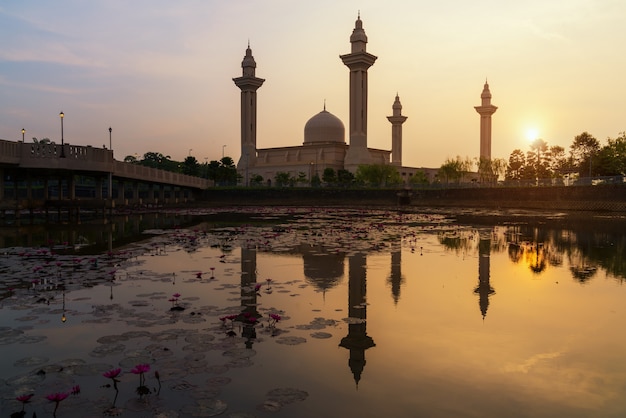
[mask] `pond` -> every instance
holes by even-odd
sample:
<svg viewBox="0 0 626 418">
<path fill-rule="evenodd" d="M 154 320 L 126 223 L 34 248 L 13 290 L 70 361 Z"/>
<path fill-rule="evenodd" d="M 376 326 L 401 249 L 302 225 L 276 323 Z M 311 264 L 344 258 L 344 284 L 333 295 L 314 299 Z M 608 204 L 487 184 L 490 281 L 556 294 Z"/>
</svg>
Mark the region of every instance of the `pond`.
<svg viewBox="0 0 626 418">
<path fill-rule="evenodd" d="M 84 232 L 37 233 L 27 239 L 15 234 L 0 253 L 0 416 L 120 417 L 416 417 L 617 417 L 626 415 L 626 335 L 620 331 L 626 322 L 626 238 L 623 219 L 585 217 L 582 223 L 573 222 L 564 214 L 485 214 L 478 218 L 434 211 L 416 213 L 382 210 L 283 207 L 199 210 L 160 216 L 175 222 L 138 221 L 126 218 L 143 235 L 129 239 L 128 227 L 102 226 L 97 239 Z"/>
</svg>

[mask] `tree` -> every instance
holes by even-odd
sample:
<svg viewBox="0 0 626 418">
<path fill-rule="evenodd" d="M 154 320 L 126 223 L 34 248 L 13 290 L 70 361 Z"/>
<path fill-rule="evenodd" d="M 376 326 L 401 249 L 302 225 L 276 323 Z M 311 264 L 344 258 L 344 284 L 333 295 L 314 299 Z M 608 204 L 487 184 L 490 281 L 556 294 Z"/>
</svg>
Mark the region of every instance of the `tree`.
<svg viewBox="0 0 626 418">
<path fill-rule="evenodd" d="M 439 167 L 438 176 L 439 178 L 443 178 L 446 184 L 451 183 L 449 182 L 459 183 L 465 174 L 467 172 L 471 170 L 472 164 L 471 160 L 467 158 L 463 161 L 459 155 L 454 159 L 448 158 L 440 168 Z"/>
<path fill-rule="evenodd" d="M 575 137 L 573 142 L 570 147 L 570 151 L 574 165 L 582 178 L 586 173 L 590 178 L 592 175 L 592 164 L 594 157 L 596 157 L 600 149 L 600 145 L 597 139 L 587 132 L 586 131 Z"/>
<path fill-rule="evenodd" d="M 322 181 L 328 186 L 334 185 L 337 183 L 337 179 L 334 168 L 328 167 L 324 169 L 322 176 Z"/>
<path fill-rule="evenodd" d="M 426 173 L 422 170 L 417 170 L 411 177 L 410 175 L 409 182 L 410 184 L 415 186 L 420 185 L 428 185 L 429 183 L 428 177 L 427 177 Z"/>
<path fill-rule="evenodd" d="M 396 167 L 388 164 L 370 164 L 368 165 L 359 165 L 357 169 L 355 177 L 357 181 L 373 187 L 383 187 L 400 184 L 402 181 Z"/>
<path fill-rule="evenodd" d="M 317 173 L 315 173 L 311 179 L 311 186 L 314 187 L 318 187 L 320 186 L 322 181 Z"/>
<path fill-rule="evenodd" d="M 337 182 L 340 186 L 344 187 L 348 187 L 354 183 L 355 179 L 354 175 L 349 171 L 344 169 L 339 169 L 337 172 Z"/>
<path fill-rule="evenodd" d="M 295 183 L 305 185 L 303 184 L 309 183 L 309 180 L 307 178 L 307 177 L 306 173 L 302 172 L 298 172 L 298 176 Z"/>
<path fill-rule="evenodd" d="M 292 180 L 288 172 L 277 172 L 274 177 L 275 185 L 278 187 L 284 187 L 290 185 Z"/>
<path fill-rule="evenodd" d="M 540 138 L 538 138 L 530 144 L 531 151 L 527 152 L 527 164 L 529 165 L 534 164 L 535 179 L 538 183 L 540 179 L 544 179 L 550 177 L 550 172 L 547 163 L 548 157 L 548 147 L 547 142 Z"/>
<path fill-rule="evenodd" d="M 199 170 L 200 166 L 197 160 L 194 156 L 187 156 L 183 162 L 182 165 L 182 173 L 187 175 L 194 176 L 198 176 L 199 174 Z"/>
<path fill-rule="evenodd" d="M 505 175 L 507 165 L 505 160 L 497 158 L 492 159 L 488 158 L 481 157 L 478 161 L 478 170 L 479 178 L 481 183 L 496 183 L 500 177 Z"/>
<path fill-rule="evenodd" d="M 565 153 L 565 149 L 560 146 L 556 145 L 549 147 L 548 153 L 548 163 L 551 173 L 554 178 L 561 178 L 567 170 L 568 172 L 569 165 L 569 161 Z"/>
<path fill-rule="evenodd" d="M 124 157 L 123 162 L 127 163 L 136 164 L 139 162 L 139 161 L 136 156 L 132 155 L 126 155 L 128 156 Z"/>
<path fill-rule="evenodd" d="M 526 160 L 525 155 L 520 149 L 515 149 L 510 155 L 508 165 L 506 170 L 505 179 L 508 180 L 516 180 L 518 181 L 522 179 L 522 173 L 524 168 L 526 164 Z"/>
<path fill-rule="evenodd" d="M 598 154 L 597 171 L 599 175 L 607 176 L 626 175 L 626 132 L 621 132 L 617 138 L 607 138 L 607 145 L 603 147 Z"/>
<path fill-rule="evenodd" d="M 47 138 L 41 138 L 43 139 L 39 140 L 35 137 L 32 138 L 32 139 L 34 143 L 45 144 L 55 144 L 55 142 L 50 140 L 50 139 L 46 137 Z"/>
<path fill-rule="evenodd" d="M 170 156 L 164 156 L 163 154 L 155 152 L 148 152 L 144 154 L 142 161 L 137 162 L 141 165 L 173 172 L 179 172 L 179 163 L 175 161 L 170 160 Z"/>
<path fill-rule="evenodd" d="M 263 178 L 261 175 L 255 174 L 256 175 L 252 175 L 249 181 L 250 181 L 250 186 L 260 186 L 263 182 Z"/>
</svg>

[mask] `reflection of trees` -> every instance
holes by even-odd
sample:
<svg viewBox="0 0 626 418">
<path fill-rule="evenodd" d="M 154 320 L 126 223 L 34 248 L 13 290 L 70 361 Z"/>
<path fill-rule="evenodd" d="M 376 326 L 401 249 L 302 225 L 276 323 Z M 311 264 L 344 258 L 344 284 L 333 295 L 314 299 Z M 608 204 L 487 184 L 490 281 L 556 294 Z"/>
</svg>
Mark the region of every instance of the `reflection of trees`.
<svg viewBox="0 0 626 418">
<path fill-rule="evenodd" d="M 498 252 L 506 250 L 509 258 L 514 263 L 524 262 L 533 273 L 541 274 L 551 266 L 562 266 L 566 259 L 573 278 L 578 281 L 585 282 L 591 279 L 596 275 L 599 268 L 605 269 L 608 275 L 616 278 L 621 281 L 626 279 L 626 257 L 622 257 L 626 250 L 626 236 L 622 233 L 623 228 L 619 221 L 611 220 L 604 222 L 595 222 L 587 219 L 578 223 L 573 221 L 561 228 L 543 225 L 518 224 L 481 230 L 456 228 L 439 233 L 439 242 L 447 248 L 458 253 L 469 254 L 479 253 L 479 241 L 485 239 L 488 233 L 491 240 L 491 252 Z"/>
</svg>

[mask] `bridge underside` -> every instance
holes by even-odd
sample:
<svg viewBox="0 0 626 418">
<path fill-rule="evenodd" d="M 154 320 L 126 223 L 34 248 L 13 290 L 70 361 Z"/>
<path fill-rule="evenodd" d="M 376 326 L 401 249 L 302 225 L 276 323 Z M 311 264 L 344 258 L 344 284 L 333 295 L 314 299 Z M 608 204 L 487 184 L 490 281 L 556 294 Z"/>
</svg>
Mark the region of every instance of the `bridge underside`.
<svg viewBox="0 0 626 418">
<path fill-rule="evenodd" d="M 0 170 L 0 212 L 13 211 L 17 214 L 22 210 L 33 210 L 47 208 L 74 210 L 87 209 L 141 207 L 183 204 L 194 200 L 200 189 L 121 177 L 106 173 L 81 170 L 80 172 L 62 169 L 34 168 L 25 169 L 15 166 L 1 165 Z"/>
</svg>

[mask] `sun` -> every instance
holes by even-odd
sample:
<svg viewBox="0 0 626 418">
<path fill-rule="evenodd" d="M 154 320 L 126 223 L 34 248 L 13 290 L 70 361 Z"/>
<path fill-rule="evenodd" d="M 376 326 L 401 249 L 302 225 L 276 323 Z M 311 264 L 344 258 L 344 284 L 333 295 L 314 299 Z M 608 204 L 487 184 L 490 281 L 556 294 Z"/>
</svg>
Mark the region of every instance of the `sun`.
<svg viewBox="0 0 626 418">
<path fill-rule="evenodd" d="M 535 128 L 528 128 L 526 132 L 526 139 L 530 142 L 531 142 L 535 141 L 538 137 L 538 130 Z"/>
</svg>

